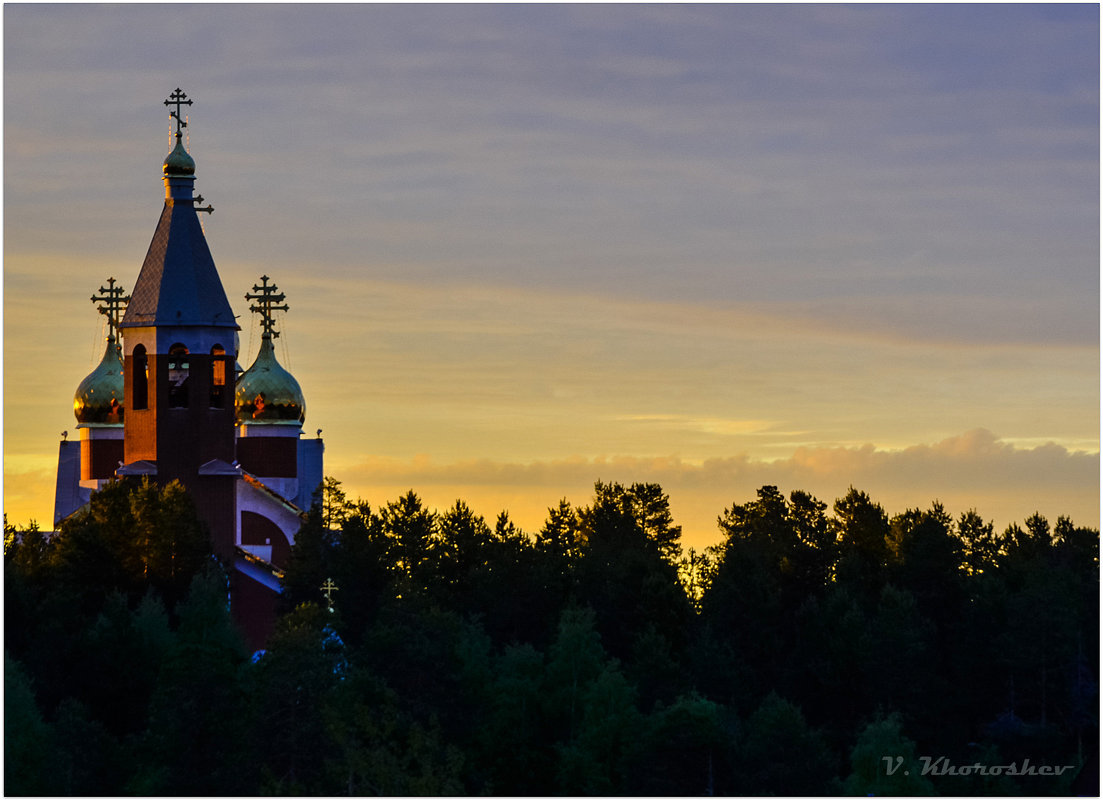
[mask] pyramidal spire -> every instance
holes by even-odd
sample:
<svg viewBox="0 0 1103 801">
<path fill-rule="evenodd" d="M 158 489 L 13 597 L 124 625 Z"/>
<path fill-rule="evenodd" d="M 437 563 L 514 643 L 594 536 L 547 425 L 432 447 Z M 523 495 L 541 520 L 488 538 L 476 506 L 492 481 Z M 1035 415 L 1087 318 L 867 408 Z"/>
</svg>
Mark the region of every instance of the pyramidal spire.
<svg viewBox="0 0 1103 801">
<path fill-rule="evenodd" d="M 175 146 L 163 162 L 163 179 L 165 187 L 165 204 L 120 327 L 124 329 L 155 326 L 196 326 L 238 328 L 197 216 L 197 211 L 211 211 L 195 207 L 203 198 L 193 196 L 196 164 L 183 143 L 182 129 L 188 125 L 181 108 L 194 103 L 178 87 L 163 104 L 170 106 L 169 115 L 176 125 Z"/>
</svg>

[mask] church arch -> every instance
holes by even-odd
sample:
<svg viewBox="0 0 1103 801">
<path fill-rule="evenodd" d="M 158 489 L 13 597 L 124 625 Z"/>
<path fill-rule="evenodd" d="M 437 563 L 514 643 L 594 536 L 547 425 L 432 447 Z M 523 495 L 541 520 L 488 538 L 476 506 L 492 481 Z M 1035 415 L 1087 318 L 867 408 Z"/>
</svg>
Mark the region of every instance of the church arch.
<svg viewBox="0 0 1103 801">
<path fill-rule="evenodd" d="M 145 346 L 138 343 L 132 353 L 132 389 L 131 408 L 138 410 L 148 409 L 148 359 Z"/>
<path fill-rule="evenodd" d="M 224 409 L 226 405 L 227 385 L 226 379 L 227 371 L 227 364 L 225 348 L 220 344 L 215 344 L 211 349 L 210 374 L 210 407 L 216 409 Z"/>
<path fill-rule="evenodd" d="M 187 347 L 182 344 L 178 343 L 170 347 L 168 357 L 168 408 L 187 408 L 189 404 L 189 388 L 190 359 Z"/>
<path fill-rule="evenodd" d="M 266 516 L 253 511 L 242 510 L 240 522 L 241 530 L 241 544 L 248 550 L 258 550 L 257 546 L 261 547 L 262 558 L 279 567 L 285 568 L 290 560 L 291 545 L 288 538 L 277 524 Z"/>
</svg>

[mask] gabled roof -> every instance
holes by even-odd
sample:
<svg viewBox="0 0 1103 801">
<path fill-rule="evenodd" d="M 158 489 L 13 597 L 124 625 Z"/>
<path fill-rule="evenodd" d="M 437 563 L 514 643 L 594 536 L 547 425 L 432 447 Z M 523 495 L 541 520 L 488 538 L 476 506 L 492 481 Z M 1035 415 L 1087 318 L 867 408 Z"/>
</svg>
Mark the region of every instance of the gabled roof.
<svg viewBox="0 0 1103 801">
<path fill-rule="evenodd" d="M 241 468 L 218 459 L 213 459 L 201 465 L 198 469 L 198 475 L 207 476 L 213 476 L 217 475 L 226 476 L 241 476 L 243 472 Z"/>
<path fill-rule="evenodd" d="M 157 475 L 157 462 L 149 460 L 139 460 L 120 466 L 116 471 L 116 476 L 152 476 Z"/>
<path fill-rule="evenodd" d="M 207 244 L 192 201 L 188 198 L 167 199 L 125 314 L 121 327 L 172 326 L 196 326 L 238 328 Z"/>
</svg>

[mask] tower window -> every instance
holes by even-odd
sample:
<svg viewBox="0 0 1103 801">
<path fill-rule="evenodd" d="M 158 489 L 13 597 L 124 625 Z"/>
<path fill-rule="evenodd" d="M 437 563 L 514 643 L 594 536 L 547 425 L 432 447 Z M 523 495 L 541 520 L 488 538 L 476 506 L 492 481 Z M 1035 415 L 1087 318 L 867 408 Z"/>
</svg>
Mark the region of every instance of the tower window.
<svg viewBox="0 0 1103 801">
<path fill-rule="evenodd" d="M 168 366 L 168 408 L 187 408 L 188 404 L 189 382 L 188 383 L 190 366 L 187 348 L 180 344 L 172 346 L 169 351 Z"/>
<path fill-rule="evenodd" d="M 148 409 L 148 361 L 145 346 L 137 345 L 132 354 L 132 397 L 130 401 L 131 409 Z"/>
<path fill-rule="evenodd" d="M 225 349 L 220 345 L 215 345 L 211 351 L 210 407 L 217 409 L 225 409 L 226 383 L 226 368 Z"/>
</svg>

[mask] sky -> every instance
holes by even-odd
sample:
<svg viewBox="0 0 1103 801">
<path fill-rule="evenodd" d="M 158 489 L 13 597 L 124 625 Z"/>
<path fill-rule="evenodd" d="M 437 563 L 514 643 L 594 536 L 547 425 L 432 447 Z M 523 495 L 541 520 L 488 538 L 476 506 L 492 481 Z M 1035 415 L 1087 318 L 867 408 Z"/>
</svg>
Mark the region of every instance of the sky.
<svg viewBox="0 0 1103 801">
<path fill-rule="evenodd" d="M 441 511 L 461 497 L 490 521 L 502 510 L 534 533 L 560 498 L 587 505 L 595 481 L 660 482 L 688 547 L 718 542 L 717 516 L 765 484 L 808 491 L 830 505 L 853 485 L 894 513 L 940 501 L 954 517 L 972 508 L 1001 528 L 1034 513 L 1099 526 L 1099 372 L 1099 9 L 1097 5 L 4 5 L 4 508 L 10 522 L 50 525 L 60 432 L 77 437 L 70 398 L 103 353 L 103 319 L 87 299 L 110 276 L 132 289 L 164 201 L 160 172 L 172 129 L 163 100 L 178 86 L 191 97 L 187 145 L 197 164 L 196 189 L 216 210 L 202 222 L 224 286 L 242 326 L 239 362 L 247 368 L 260 343 L 244 294 L 266 273 L 288 296 L 276 353 L 304 387 L 307 435 L 323 430 L 327 474 L 376 508 L 411 489 Z"/>
</svg>

